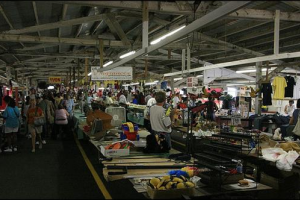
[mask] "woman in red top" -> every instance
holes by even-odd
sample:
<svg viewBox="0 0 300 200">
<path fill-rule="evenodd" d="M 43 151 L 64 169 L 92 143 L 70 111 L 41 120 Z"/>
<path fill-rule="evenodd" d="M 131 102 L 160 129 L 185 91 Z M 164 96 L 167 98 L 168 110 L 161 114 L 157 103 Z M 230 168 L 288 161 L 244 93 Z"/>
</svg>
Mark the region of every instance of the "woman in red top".
<svg viewBox="0 0 300 200">
<path fill-rule="evenodd" d="M 41 136 L 42 130 L 42 126 L 36 127 L 34 124 L 34 118 L 37 117 L 43 117 L 44 115 L 43 110 L 40 108 L 36 106 L 36 101 L 35 99 L 31 99 L 30 102 L 30 106 L 27 113 L 27 117 L 28 131 L 31 133 L 32 137 L 32 151 L 34 154 L 35 150 L 36 135 L 38 135 L 39 145 L 39 149 L 42 149 L 42 141 Z"/>
</svg>

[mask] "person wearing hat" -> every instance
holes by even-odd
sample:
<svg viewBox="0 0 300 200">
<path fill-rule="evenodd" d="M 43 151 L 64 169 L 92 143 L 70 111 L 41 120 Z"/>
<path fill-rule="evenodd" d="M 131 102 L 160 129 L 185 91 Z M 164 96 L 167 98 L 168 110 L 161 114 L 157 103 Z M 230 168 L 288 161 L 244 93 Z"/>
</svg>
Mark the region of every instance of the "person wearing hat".
<svg viewBox="0 0 300 200">
<path fill-rule="evenodd" d="M 288 105 L 286 105 L 284 110 L 285 114 L 288 114 L 289 116 L 293 116 L 293 113 L 295 109 L 294 101 L 292 100 L 290 100 Z"/>
</svg>

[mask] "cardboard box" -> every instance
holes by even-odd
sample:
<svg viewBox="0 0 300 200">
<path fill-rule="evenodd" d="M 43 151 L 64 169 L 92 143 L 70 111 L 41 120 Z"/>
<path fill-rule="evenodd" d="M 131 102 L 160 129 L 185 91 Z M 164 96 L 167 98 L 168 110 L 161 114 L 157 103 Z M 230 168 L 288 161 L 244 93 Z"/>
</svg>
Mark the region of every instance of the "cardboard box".
<svg viewBox="0 0 300 200">
<path fill-rule="evenodd" d="M 128 149 L 110 149 L 106 150 L 104 146 L 99 147 L 101 148 L 101 152 L 103 156 L 108 157 L 115 157 L 128 156 L 130 154 L 130 150 Z"/>
<path fill-rule="evenodd" d="M 162 190 L 158 190 L 154 189 L 149 186 L 147 186 L 147 193 L 151 199 L 178 199 L 182 198 L 182 195 L 193 196 L 194 196 L 195 190 L 195 188 L 188 188 L 178 189 Z"/>
</svg>

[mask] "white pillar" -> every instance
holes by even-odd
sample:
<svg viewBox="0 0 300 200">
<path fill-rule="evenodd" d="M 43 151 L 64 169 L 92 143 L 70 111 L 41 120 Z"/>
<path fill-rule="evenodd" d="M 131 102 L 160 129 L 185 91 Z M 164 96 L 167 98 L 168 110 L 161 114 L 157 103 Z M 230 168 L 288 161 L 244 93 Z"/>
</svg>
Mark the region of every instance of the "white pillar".
<svg viewBox="0 0 300 200">
<path fill-rule="evenodd" d="M 11 78 L 11 67 L 10 66 L 6 66 L 6 71 L 7 83 L 9 86 L 9 82 Z"/>
<path fill-rule="evenodd" d="M 257 90 L 260 86 L 259 81 L 262 77 L 262 62 L 256 62 L 256 88 Z M 260 91 L 255 99 L 255 114 L 261 115 L 261 108 L 262 104 L 261 100 L 259 100 L 261 97 L 261 93 Z"/>
<path fill-rule="evenodd" d="M 189 45 L 187 43 L 187 70 L 190 70 L 191 62 L 191 57 Z"/>
<path fill-rule="evenodd" d="M 186 50 L 184 49 L 182 49 L 182 72 L 185 71 L 185 66 L 186 56 L 185 58 Z"/>
<path fill-rule="evenodd" d="M 275 14 L 274 27 L 274 53 L 275 55 L 279 54 L 279 39 L 280 23 L 280 10 L 276 10 Z"/>
<path fill-rule="evenodd" d="M 149 21 L 148 17 L 149 19 L 148 5 L 148 1 L 144 1 L 143 4 L 143 22 L 142 43 L 142 48 L 144 48 L 148 47 L 148 33 Z"/>
</svg>

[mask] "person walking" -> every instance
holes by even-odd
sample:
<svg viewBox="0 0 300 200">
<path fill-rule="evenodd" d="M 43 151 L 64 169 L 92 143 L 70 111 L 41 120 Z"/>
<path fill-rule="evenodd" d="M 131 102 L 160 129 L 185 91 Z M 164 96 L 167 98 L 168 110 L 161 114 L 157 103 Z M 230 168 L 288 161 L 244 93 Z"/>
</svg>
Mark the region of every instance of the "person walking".
<svg viewBox="0 0 300 200">
<path fill-rule="evenodd" d="M 58 108 L 55 112 L 55 118 L 54 131 L 52 133 L 52 137 L 53 139 L 57 139 L 57 135 L 58 135 L 61 129 L 62 129 L 63 133 L 61 138 L 65 138 L 69 136 L 68 121 L 69 114 L 65 108 L 60 104 L 59 106 L 58 104 Z"/>
<path fill-rule="evenodd" d="M 38 137 L 39 143 L 39 149 L 42 149 L 42 139 L 41 134 L 43 130 L 43 126 L 35 126 L 34 122 L 35 118 L 40 117 L 44 117 L 44 115 L 43 110 L 39 107 L 37 107 L 35 99 L 30 99 L 30 108 L 28 109 L 27 116 L 28 131 L 31 133 L 32 141 L 32 152 L 34 153 L 35 151 L 36 137 Z"/>
<path fill-rule="evenodd" d="M 25 121 L 24 125 L 25 127 L 24 126 L 25 130 L 25 136 L 29 139 L 31 138 L 31 134 L 29 134 L 28 130 L 28 126 L 26 122 L 27 120 L 27 113 L 30 106 L 30 96 L 28 96 L 27 95 L 26 100 L 23 106 L 22 113 L 23 113 L 22 115 L 24 123 Z"/>
<path fill-rule="evenodd" d="M 8 105 L 2 115 L 5 120 L 5 126 L 4 130 L 5 136 L 7 140 L 8 147 L 3 151 L 6 152 L 10 152 L 17 151 L 17 134 L 19 130 L 19 126 L 20 124 L 19 122 L 20 112 L 18 108 L 17 106 L 16 108 L 16 103 L 13 98 L 9 97 L 10 96 L 5 96 L 4 98 L 4 102 Z"/>
</svg>

